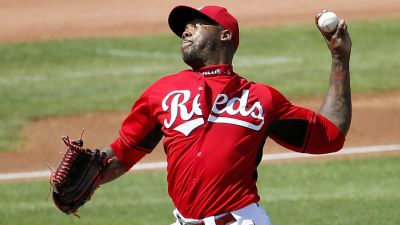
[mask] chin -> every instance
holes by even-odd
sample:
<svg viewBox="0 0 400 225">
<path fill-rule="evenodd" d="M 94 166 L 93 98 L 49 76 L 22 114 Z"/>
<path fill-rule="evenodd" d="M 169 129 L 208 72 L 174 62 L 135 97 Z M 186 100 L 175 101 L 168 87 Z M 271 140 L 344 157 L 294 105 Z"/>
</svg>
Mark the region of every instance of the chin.
<svg viewBox="0 0 400 225">
<path fill-rule="evenodd" d="M 203 61 L 199 55 L 197 54 L 193 54 L 193 52 L 189 51 L 183 51 L 182 54 L 183 60 L 186 64 L 194 69 L 200 68 L 203 67 Z"/>
</svg>

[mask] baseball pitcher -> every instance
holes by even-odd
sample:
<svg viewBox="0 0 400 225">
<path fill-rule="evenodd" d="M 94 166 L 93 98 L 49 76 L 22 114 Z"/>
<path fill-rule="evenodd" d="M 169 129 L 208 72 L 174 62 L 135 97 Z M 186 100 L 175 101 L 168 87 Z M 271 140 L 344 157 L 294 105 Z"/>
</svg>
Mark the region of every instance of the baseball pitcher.
<svg viewBox="0 0 400 225">
<path fill-rule="evenodd" d="M 263 146 L 268 137 L 285 147 L 297 152 L 313 154 L 324 154 L 341 150 L 350 125 L 351 115 L 351 101 L 349 64 L 351 48 L 351 42 L 345 21 L 341 20 L 333 33 L 326 34 L 320 30 L 332 55 L 332 65 L 328 90 L 319 112 L 314 111 L 292 104 L 279 91 L 265 84 L 251 82 L 235 72 L 232 63 L 234 55 L 240 44 L 238 21 L 225 8 L 217 6 L 208 6 L 197 9 L 187 6 L 177 6 L 170 13 L 168 22 L 171 29 L 181 40 L 181 51 L 183 60 L 191 68 L 161 78 L 146 89 L 136 101 L 127 117 L 122 123 L 118 138 L 110 146 L 100 150 L 85 149 L 81 140 L 71 140 L 67 137 L 62 138 L 68 148 L 66 154 L 59 167 L 51 176 L 53 199 L 59 209 L 68 214 L 76 213 L 77 209 L 87 201 L 99 185 L 115 179 L 127 171 L 146 155 L 150 154 L 162 137 L 168 164 L 167 168 L 168 192 L 176 209 L 172 212 L 176 219 L 173 225 L 271 225 L 269 216 L 259 203 L 260 197 L 257 188 L 257 167 L 261 160 Z M 315 16 L 316 22 L 321 14 Z"/>
</svg>

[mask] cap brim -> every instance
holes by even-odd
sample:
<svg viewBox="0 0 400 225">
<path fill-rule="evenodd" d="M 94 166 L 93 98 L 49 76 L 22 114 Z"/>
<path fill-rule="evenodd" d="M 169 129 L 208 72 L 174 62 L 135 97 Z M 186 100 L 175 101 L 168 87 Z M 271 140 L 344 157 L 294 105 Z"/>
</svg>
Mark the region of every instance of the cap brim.
<svg viewBox="0 0 400 225">
<path fill-rule="evenodd" d="M 181 37 L 183 32 L 184 32 L 186 24 L 190 21 L 196 18 L 202 18 L 200 17 L 211 19 L 209 20 L 215 21 L 210 18 L 196 9 L 188 6 L 181 5 L 174 8 L 171 12 L 168 19 L 168 23 L 171 30 L 179 37 Z"/>
</svg>

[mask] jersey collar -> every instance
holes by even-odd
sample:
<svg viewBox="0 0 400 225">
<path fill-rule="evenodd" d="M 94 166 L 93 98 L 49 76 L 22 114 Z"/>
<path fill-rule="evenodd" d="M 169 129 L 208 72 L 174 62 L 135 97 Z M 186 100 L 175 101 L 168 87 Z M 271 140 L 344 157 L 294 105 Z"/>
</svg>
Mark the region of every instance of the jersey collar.
<svg viewBox="0 0 400 225">
<path fill-rule="evenodd" d="M 220 65 L 216 65 L 206 66 L 196 70 L 193 72 L 199 73 L 205 76 L 218 75 L 226 75 L 230 76 L 234 75 L 233 69 L 232 65 L 226 64 L 222 64 Z"/>
</svg>

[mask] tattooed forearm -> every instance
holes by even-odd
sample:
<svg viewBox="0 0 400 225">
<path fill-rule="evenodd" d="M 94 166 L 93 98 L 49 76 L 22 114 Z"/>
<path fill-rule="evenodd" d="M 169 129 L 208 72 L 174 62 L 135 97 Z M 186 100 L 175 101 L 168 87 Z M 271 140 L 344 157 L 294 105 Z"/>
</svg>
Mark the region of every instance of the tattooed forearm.
<svg viewBox="0 0 400 225">
<path fill-rule="evenodd" d="M 350 127 L 352 112 L 351 94 L 350 85 L 349 59 L 342 59 L 333 57 L 331 71 L 331 75 L 328 92 L 320 109 L 320 113 L 337 126 L 341 131 L 345 135 L 346 135 Z"/>
</svg>

